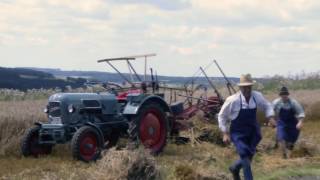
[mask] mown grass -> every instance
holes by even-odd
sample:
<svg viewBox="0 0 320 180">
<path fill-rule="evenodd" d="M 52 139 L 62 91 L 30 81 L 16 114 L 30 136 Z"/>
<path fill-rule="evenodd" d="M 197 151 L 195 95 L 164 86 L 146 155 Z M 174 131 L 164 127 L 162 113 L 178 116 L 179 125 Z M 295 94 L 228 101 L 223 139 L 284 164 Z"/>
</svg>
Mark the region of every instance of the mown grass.
<svg viewBox="0 0 320 180">
<path fill-rule="evenodd" d="M 297 167 L 292 167 L 275 170 L 271 172 L 260 174 L 258 174 L 257 179 L 264 180 L 273 180 L 286 179 L 296 177 L 294 178 L 313 177 L 317 177 L 319 180 L 320 174 L 320 165 L 305 165 L 307 166 Z"/>
<path fill-rule="evenodd" d="M 0 179 L 60 179 L 86 179 L 86 175 L 84 172 L 84 170 L 91 166 L 90 165 L 78 162 L 73 161 L 70 157 L 61 157 L 54 155 L 51 156 L 38 158 L 39 159 L 30 158 L 4 157 L 0 158 L 1 164 L 1 168 L 0 172 L 1 176 Z"/>
<path fill-rule="evenodd" d="M 162 169 L 165 179 L 231 179 L 230 175 L 227 169 L 232 162 L 238 158 L 232 146 L 223 147 L 215 144 L 203 142 L 193 144 L 179 145 L 169 144 L 160 157 L 156 157 L 157 161 Z M 288 171 L 284 175 L 279 173 L 279 176 L 296 176 L 297 174 L 290 174 L 290 168 L 300 168 L 306 166 L 314 165 L 315 168 L 320 167 L 320 150 L 319 143 L 320 135 L 317 128 L 319 127 L 320 123 L 316 122 L 307 122 L 305 128 L 307 132 L 304 132 L 293 153 L 295 157 L 288 160 L 282 159 L 279 149 L 273 149 L 274 143 L 274 130 L 269 127 L 263 127 L 264 138 L 258 147 L 258 152 L 253 161 L 253 169 L 256 179 L 259 179 L 268 177 L 275 172 Z M 271 177 L 277 177 L 276 173 Z M 308 174 L 314 175 L 313 171 Z M 310 171 L 305 171 L 303 175 Z M 304 151 L 308 149 L 308 153 Z"/>
<path fill-rule="evenodd" d="M 143 150 L 131 151 L 125 149 L 119 150 L 114 149 L 104 152 L 103 158 L 97 162 L 88 164 L 73 160 L 71 156 L 69 145 L 55 147 L 52 155 L 35 159 L 21 157 L 19 149 L 21 138 L 26 129 L 32 126 L 35 121 L 45 121 L 46 117 L 42 110 L 46 104 L 46 100 L 27 100 L 25 101 L 0 101 L 0 179 L 126 179 L 130 178 L 143 179 L 230 179 L 231 177 L 227 168 L 234 160 L 238 158 L 232 146 L 223 146 L 219 143 L 221 139 L 221 135 L 218 130 L 216 124 L 209 124 L 199 120 L 202 117 L 194 117 L 192 130 L 181 133 L 181 135 L 190 138 L 192 142 L 182 145 L 178 145 L 170 140 L 162 153 L 158 156 L 153 157 Z M 316 115 L 320 112 L 319 99 L 320 90 L 292 92 L 292 94 L 303 103 L 307 104 L 306 111 L 309 117 L 307 119 L 299 141 L 293 154 L 294 158 L 288 160 L 282 159 L 279 151 L 272 148 L 274 144 L 275 130 L 268 127 L 263 127 L 263 139 L 258 148 L 258 152 L 253 161 L 253 169 L 256 179 L 283 179 L 294 176 L 319 175 L 320 161 L 320 135 L 319 131 L 320 123 L 320 118 Z M 196 138 L 204 132 L 210 132 L 207 142 Z M 266 98 L 271 99 L 277 96 L 275 94 L 269 94 Z M 311 94 L 311 98 L 306 96 Z"/>
</svg>

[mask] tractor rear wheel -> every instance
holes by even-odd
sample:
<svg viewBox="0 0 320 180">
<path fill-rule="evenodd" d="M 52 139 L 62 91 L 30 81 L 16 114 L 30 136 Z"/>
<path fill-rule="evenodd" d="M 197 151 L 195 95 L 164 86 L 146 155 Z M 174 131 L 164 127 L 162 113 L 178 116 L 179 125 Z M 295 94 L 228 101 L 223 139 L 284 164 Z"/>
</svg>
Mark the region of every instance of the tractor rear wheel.
<svg viewBox="0 0 320 180">
<path fill-rule="evenodd" d="M 75 159 L 80 160 L 86 162 L 94 161 L 98 159 L 100 156 L 102 147 L 101 138 L 101 137 L 96 129 L 92 127 L 88 126 L 84 126 L 79 129 L 74 135 L 72 139 L 71 145 L 73 156 Z"/>
<path fill-rule="evenodd" d="M 52 145 L 40 144 L 39 143 L 39 133 L 40 127 L 33 127 L 28 130 L 22 140 L 21 149 L 22 155 L 26 157 L 30 156 L 37 157 L 40 155 L 47 155 L 51 153 L 52 151 Z"/>
<path fill-rule="evenodd" d="M 166 141 L 168 132 L 168 120 L 164 111 L 162 107 L 157 104 L 153 103 L 149 104 L 143 106 L 139 111 L 137 115 L 131 118 L 129 122 L 129 127 L 128 131 L 131 143 L 137 145 L 141 143 L 147 148 L 151 150 L 151 153 L 156 154 L 160 153 L 166 145 Z"/>
</svg>

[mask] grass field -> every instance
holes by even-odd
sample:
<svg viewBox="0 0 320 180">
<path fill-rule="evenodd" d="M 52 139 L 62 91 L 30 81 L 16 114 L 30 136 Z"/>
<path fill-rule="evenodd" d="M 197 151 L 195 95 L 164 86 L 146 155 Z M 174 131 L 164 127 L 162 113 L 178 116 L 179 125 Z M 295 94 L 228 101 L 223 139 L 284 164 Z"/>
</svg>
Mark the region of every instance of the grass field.
<svg viewBox="0 0 320 180">
<path fill-rule="evenodd" d="M 0 101 L 0 179 L 230 179 L 231 177 L 227 170 L 230 163 L 237 158 L 237 156 L 232 146 L 223 146 L 218 144 L 222 140 L 215 124 L 209 124 L 199 121 L 201 115 L 194 117 L 194 126 L 191 130 L 183 132 L 182 135 L 190 138 L 192 142 L 182 145 L 178 145 L 169 141 L 163 153 L 158 156 L 150 156 L 148 153 L 141 149 L 133 151 L 129 151 L 124 148 L 119 150 L 115 148 L 104 152 L 103 158 L 95 163 L 86 164 L 72 159 L 69 145 L 63 145 L 55 147 L 52 155 L 35 159 L 21 157 L 19 147 L 22 135 L 27 128 L 31 127 L 33 122 L 38 121 L 45 121 L 46 117 L 42 110 L 48 101 L 45 100 L 25 100 L 21 101 Z M 273 149 L 275 130 L 269 127 L 263 127 L 263 139 L 258 148 L 258 152 L 253 161 L 253 168 L 255 179 L 269 180 L 274 179 L 282 179 L 310 177 L 320 177 L 320 134 L 319 130 L 320 124 L 320 90 L 302 90 L 292 93 L 294 97 L 301 101 L 305 108 L 308 116 L 303 130 L 301 136 L 293 153 L 293 158 L 286 160 L 282 159 L 279 150 Z M 202 141 L 196 138 L 204 132 L 210 132 L 207 141 Z M 271 93 L 266 95 L 269 100 L 277 96 Z M 121 140 L 119 147 L 125 145 L 127 141 Z"/>
</svg>

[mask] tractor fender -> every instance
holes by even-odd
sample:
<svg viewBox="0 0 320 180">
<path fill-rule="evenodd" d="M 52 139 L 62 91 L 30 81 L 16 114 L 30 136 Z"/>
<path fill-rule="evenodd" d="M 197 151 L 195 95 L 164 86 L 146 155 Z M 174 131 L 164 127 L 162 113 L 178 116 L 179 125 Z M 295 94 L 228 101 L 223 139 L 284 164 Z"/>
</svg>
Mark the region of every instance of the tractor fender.
<svg viewBox="0 0 320 180">
<path fill-rule="evenodd" d="M 101 130 L 96 124 L 90 122 L 86 122 L 88 123 L 85 123 L 85 125 L 89 126 L 97 130 L 101 138 L 102 143 L 101 141 L 100 143 L 102 147 L 103 146 L 105 141 L 104 138 L 104 136 Z"/>
<path fill-rule="evenodd" d="M 164 99 L 159 96 L 155 95 L 151 95 L 143 99 L 141 102 L 137 103 L 128 103 L 125 107 L 123 113 L 125 115 L 136 115 L 138 113 L 142 106 L 149 103 L 156 103 L 160 105 L 163 108 L 164 112 L 168 112 L 171 113 L 171 110 L 169 106 L 164 100 Z"/>
</svg>

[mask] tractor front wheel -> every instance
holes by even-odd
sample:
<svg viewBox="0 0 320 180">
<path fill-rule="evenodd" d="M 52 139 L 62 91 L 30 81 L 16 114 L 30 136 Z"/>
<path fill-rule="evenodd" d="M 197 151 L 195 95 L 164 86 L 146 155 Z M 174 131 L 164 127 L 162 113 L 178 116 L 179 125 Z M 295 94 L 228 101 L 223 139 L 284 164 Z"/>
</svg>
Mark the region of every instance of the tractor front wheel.
<svg viewBox="0 0 320 180">
<path fill-rule="evenodd" d="M 40 127 L 33 127 L 28 130 L 22 140 L 21 149 L 22 155 L 26 157 L 30 156 L 37 157 L 40 155 L 47 155 L 51 153 L 52 151 L 52 145 L 40 144 L 39 143 L 39 133 Z"/>
<path fill-rule="evenodd" d="M 162 107 L 157 104 L 152 104 L 144 105 L 139 111 L 138 115 L 132 117 L 129 123 L 129 127 L 128 132 L 130 137 L 131 143 L 137 144 L 141 143 L 147 148 L 151 150 L 151 153 L 156 154 L 160 153 L 163 149 L 166 144 L 166 140 L 168 132 L 168 121 Z"/>
<path fill-rule="evenodd" d="M 101 138 L 101 137 L 96 129 L 92 127 L 88 126 L 84 126 L 79 129 L 74 135 L 71 142 L 73 157 L 78 160 L 85 161 L 83 162 L 88 162 L 97 160 L 100 156 L 102 147 Z"/>
</svg>

